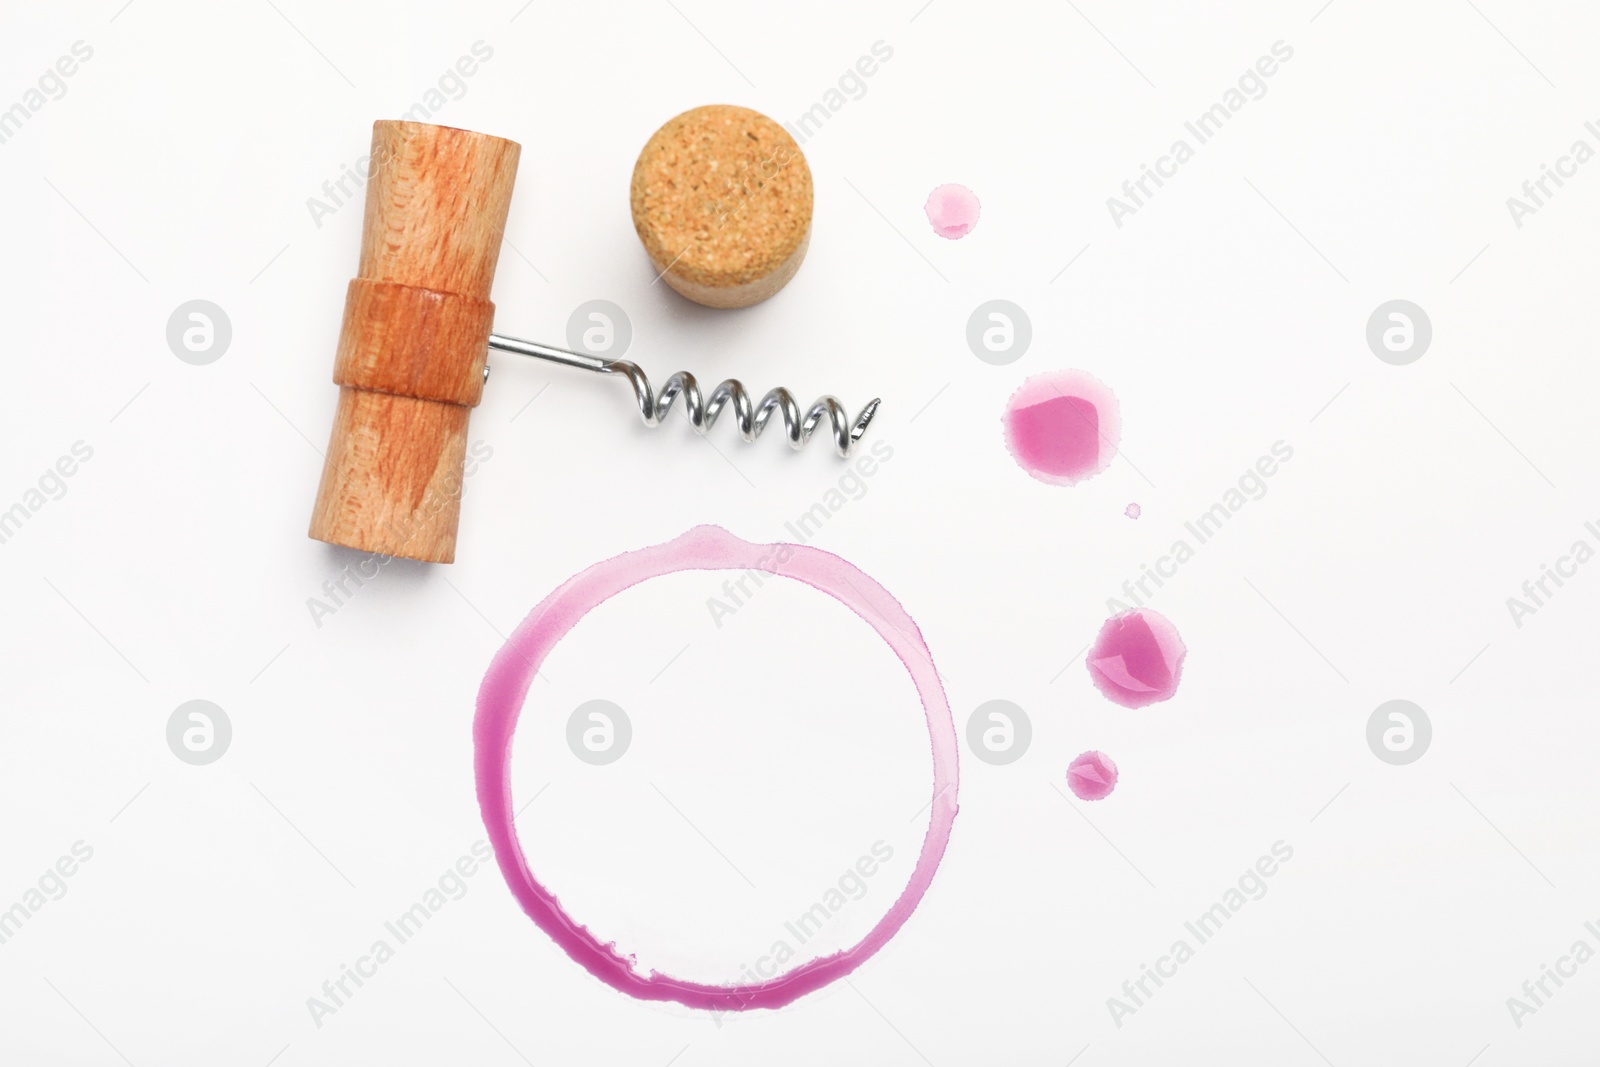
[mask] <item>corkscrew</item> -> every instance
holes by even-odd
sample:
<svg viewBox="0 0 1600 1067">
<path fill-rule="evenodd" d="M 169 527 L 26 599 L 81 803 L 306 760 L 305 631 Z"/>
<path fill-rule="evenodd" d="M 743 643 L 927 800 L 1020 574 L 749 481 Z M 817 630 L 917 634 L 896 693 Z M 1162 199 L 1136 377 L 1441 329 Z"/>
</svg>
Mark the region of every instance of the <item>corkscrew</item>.
<svg viewBox="0 0 1600 1067">
<path fill-rule="evenodd" d="M 696 433 L 707 434 L 728 408 L 742 438 L 751 442 L 778 422 L 792 447 L 801 449 L 817 432 L 831 436 L 837 454 L 848 457 L 877 412 L 875 399 L 853 419 L 837 399 L 825 395 L 803 409 L 787 389 L 773 389 L 756 401 L 738 380 L 724 380 L 706 395 L 693 375 L 680 371 L 657 390 L 637 364 L 510 338 L 493 332 L 495 307 L 490 298 L 521 148 L 515 142 L 477 132 L 411 122 L 375 122 L 358 271 L 348 286 L 332 376 L 340 392 L 309 532 L 313 538 L 367 552 L 431 562 L 453 562 L 469 441 L 469 415 L 483 395 L 493 349 L 627 380 L 645 424 L 655 427 L 680 405 Z M 783 269 L 767 275 L 765 292 L 770 296 L 799 263 L 797 250 Z M 718 291 L 718 300 L 751 295 Z"/>
<path fill-rule="evenodd" d="M 734 421 L 743 440 L 755 442 L 775 413 L 780 417 L 791 448 L 802 449 L 826 417 L 838 456 L 846 459 L 871 423 L 881 399 L 872 399 L 852 423 L 846 408 L 832 395 L 821 396 L 803 414 L 791 391 L 781 387 L 773 388 L 755 405 L 743 384 L 734 378 L 722 381 L 707 397 L 702 394 L 696 378 L 689 372 L 674 372 L 657 394 L 645 373 L 637 364 L 621 359 L 608 359 L 491 333 L 487 347 L 602 374 L 621 375 L 629 382 L 645 425 L 658 427 L 681 394 L 687 419 L 698 435 L 707 435 L 724 408 L 732 403 Z M 490 367 L 486 365 L 483 374 L 487 380 Z"/>
</svg>

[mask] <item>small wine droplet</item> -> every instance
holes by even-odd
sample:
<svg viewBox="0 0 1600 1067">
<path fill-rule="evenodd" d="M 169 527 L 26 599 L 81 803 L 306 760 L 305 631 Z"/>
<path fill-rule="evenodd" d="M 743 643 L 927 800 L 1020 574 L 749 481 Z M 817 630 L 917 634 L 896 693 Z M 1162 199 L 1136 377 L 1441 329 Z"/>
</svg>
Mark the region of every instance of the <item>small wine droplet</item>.
<svg viewBox="0 0 1600 1067">
<path fill-rule="evenodd" d="M 1127 708 L 1139 708 L 1170 699 L 1177 691 L 1186 649 L 1173 623 L 1151 609 L 1136 609 L 1115 616 L 1105 622 L 1087 657 L 1088 668 L 1094 684 L 1111 701 Z"/>
<path fill-rule="evenodd" d="M 1035 479 L 1057 485 L 1073 485 L 1104 470 L 1117 453 L 1121 429 L 1120 408 L 1114 393 L 1092 375 L 1077 369 L 1040 374 L 1026 380 L 1009 400 L 1003 421 L 1008 448 L 1020 466 Z"/>
<path fill-rule="evenodd" d="M 937 187 L 930 193 L 924 207 L 930 224 L 937 235 L 950 240 L 960 239 L 974 228 L 979 218 L 980 206 L 978 199 L 971 190 L 961 184 L 946 184 Z"/>
<path fill-rule="evenodd" d="M 1092 750 L 1083 753 L 1074 759 L 1069 766 L 1067 773 L 1069 788 L 1080 800 L 1097 801 L 1109 796 L 1116 786 L 1119 773 L 1115 763 L 1102 752 Z"/>
</svg>

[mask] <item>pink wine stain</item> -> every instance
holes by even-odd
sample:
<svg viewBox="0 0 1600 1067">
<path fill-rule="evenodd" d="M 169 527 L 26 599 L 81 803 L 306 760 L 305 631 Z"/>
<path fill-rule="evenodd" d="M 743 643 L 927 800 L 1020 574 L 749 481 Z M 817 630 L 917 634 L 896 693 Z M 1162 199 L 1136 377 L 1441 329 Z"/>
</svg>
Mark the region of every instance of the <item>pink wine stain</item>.
<svg viewBox="0 0 1600 1067">
<path fill-rule="evenodd" d="M 1080 369 L 1044 373 L 1027 379 L 1009 400 L 1003 420 L 1008 447 L 1019 465 L 1034 478 L 1055 485 L 1073 485 L 1105 469 L 1117 453 L 1121 429 L 1120 407 L 1114 394 L 1096 378 Z"/>
<path fill-rule="evenodd" d="M 925 213 L 936 235 L 952 240 L 962 238 L 974 228 L 979 218 L 980 206 L 978 199 L 971 190 L 961 184 L 945 184 L 937 187 L 930 193 L 925 205 Z"/>
<path fill-rule="evenodd" d="M 1094 684 L 1108 699 L 1126 708 L 1139 708 L 1170 699 L 1177 691 L 1186 649 L 1175 627 L 1165 617 L 1150 609 L 1135 609 L 1115 616 L 1105 622 L 1087 656 L 1088 669 Z"/>
<path fill-rule="evenodd" d="M 1117 783 L 1118 771 L 1114 762 L 1102 752 L 1091 750 L 1076 757 L 1069 765 L 1067 776 L 1069 787 L 1078 798 L 1088 801 L 1098 801 L 1110 795 Z"/>
<path fill-rule="evenodd" d="M 571 577 L 535 607 L 495 657 L 480 688 L 474 725 L 476 787 L 480 808 L 502 874 L 526 914 L 576 962 L 608 986 L 641 1000 L 674 1001 L 691 1008 L 726 1011 L 782 1007 L 854 971 L 888 942 L 916 909 L 941 862 L 957 811 L 958 743 L 951 711 L 928 647 L 915 623 L 889 591 L 847 561 L 814 547 L 789 544 L 755 545 L 715 526 L 698 526 L 671 542 L 615 556 Z M 590 611 L 624 590 L 648 579 L 689 570 L 759 571 L 800 581 L 846 605 L 873 628 L 907 669 L 922 701 L 930 736 L 933 767 L 930 823 L 916 865 L 904 890 L 862 940 L 849 949 L 808 961 L 788 972 L 758 983 L 711 985 L 638 970 L 635 959 L 595 935 L 566 912 L 553 893 L 534 877 L 515 831 L 510 768 L 511 742 L 533 678 L 549 652 Z"/>
<path fill-rule="evenodd" d="M 1134 519 L 1138 519 L 1142 513 L 1141 506 L 1135 502 L 1127 505 L 1124 513 L 1127 518 Z"/>
</svg>

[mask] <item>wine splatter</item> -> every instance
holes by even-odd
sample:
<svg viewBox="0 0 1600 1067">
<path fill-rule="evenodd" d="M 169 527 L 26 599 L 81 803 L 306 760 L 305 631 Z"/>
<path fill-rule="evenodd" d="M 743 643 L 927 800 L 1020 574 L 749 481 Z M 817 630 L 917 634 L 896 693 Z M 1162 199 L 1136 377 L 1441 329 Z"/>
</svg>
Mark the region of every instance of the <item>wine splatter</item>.
<svg viewBox="0 0 1600 1067">
<path fill-rule="evenodd" d="M 1170 699 L 1178 688 L 1186 649 L 1173 623 L 1151 609 L 1136 609 L 1116 615 L 1105 622 L 1086 658 L 1092 681 L 1104 696 L 1123 707 L 1138 708 Z"/>
<path fill-rule="evenodd" d="M 716 526 L 699 526 L 665 544 L 623 554 L 593 566 L 569 579 L 536 606 L 493 660 L 480 689 L 474 726 L 476 784 L 480 808 L 501 872 L 525 913 L 577 963 L 608 985 L 641 1000 L 674 1001 L 691 1008 L 728 1011 L 781 1007 L 854 971 L 893 938 L 920 902 L 942 859 L 957 811 L 958 745 L 953 718 L 930 653 L 916 625 L 896 599 L 877 582 L 841 558 L 807 545 L 753 545 Z M 569 916 L 552 893 L 534 877 L 515 832 L 510 771 L 510 744 L 533 678 L 549 652 L 588 613 L 617 594 L 645 580 L 688 570 L 762 571 L 808 584 L 852 609 L 878 633 L 907 669 L 922 701 L 930 735 L 933 765 L 930 825 L 910 880 L 888 911 L 855 946 L 832 955 L 818 957 L 772 979 L 748 984 L 711 985 L 636 970 L 635 960 Z"/>
<path fill-rule="evenodd" d="M 1007 443 L 1014 458 L 1032 477 L 1051 484 L 1073 485 L 1105 469 L 1116 454 L 1121 432 L 1120 407 L 1114 394 L 1094 376 L 1079 370 L 1065 370 L 1032 376 L 1011 396 L 1003 419 Z"/>
<path fill-rule="evenodd" d="M 1076 757 L 1068 767 L 1067 776 L 1069 788 L 1078 798 L 1088 801 L 1097 801 L 1109 796 L 1117 784 L 1118 770 L 1115 763 L 1102 752 L 1091 750 Z"/>
<path fill-rule="evenodd" d="M 930 194 L 925 204 L 925 211 L 930 224 L 937 235 L 950 240 L 960 239 L 972 230 L 977 223 L 980 212 L 980 205 L 977 197 L 971 190 L 961 184 L 945 184 L 937 187 Z"/>
</svg>

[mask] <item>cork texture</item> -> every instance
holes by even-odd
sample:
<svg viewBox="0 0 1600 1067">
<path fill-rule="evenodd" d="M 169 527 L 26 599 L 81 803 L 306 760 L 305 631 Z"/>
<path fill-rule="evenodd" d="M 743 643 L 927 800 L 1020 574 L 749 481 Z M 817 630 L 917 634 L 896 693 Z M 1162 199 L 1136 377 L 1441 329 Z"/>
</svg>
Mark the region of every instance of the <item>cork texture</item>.
<svg viewBox="0 0 1600 1067">
<path fill-rule="evenodd" d="M 634 169 L 629 197 L 634 225 L 655 268 L 674 289 L 699 303 L 722 307 L 746 306 L 771 296 L 794 275 L 808 247 L 813 207 L 813 177 L 797 143 L 780 125 L 756 111 L 732 105 L 709 105 L 685 112 L 668 121 L 646 142 Z"/>
</svg>

